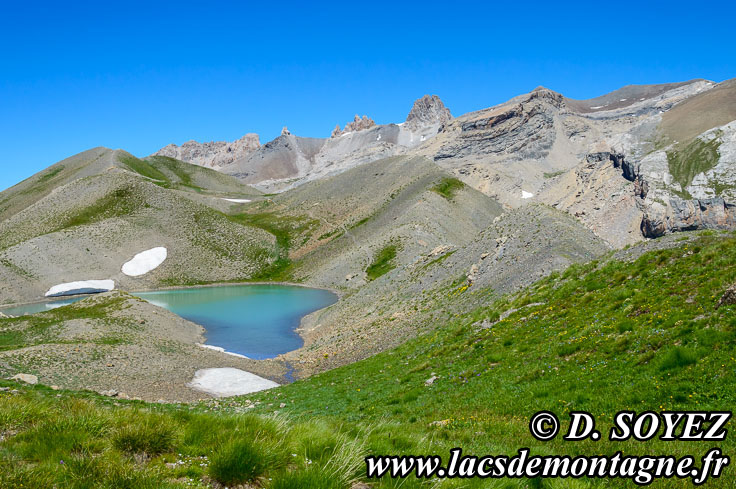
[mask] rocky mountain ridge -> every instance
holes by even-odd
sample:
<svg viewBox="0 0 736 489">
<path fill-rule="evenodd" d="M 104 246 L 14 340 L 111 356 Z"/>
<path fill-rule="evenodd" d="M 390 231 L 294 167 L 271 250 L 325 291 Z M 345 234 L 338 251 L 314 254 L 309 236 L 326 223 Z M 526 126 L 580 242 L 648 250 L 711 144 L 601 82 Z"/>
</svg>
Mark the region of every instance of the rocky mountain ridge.
<svg viewBox="0 0 736 489">
<path fill-rule="evenodd" d="M 373 161 L 402 154 L 427 156 L 468 184 L 511 208 L 536 202 L 548 204 L 570 213 L 616 248 L 649 237 L 683 229 L 732 227 L 736 180 L 736 109 L 733 80 L 718 84 L 698 79 L 684 82 L 653 85 L 630 85 L 590 100 L 575 100 L 543 87 L 496 106 L 460 116 L 455 120 L 437 95 L 427 95 L 415 101 L 403 124 L 377 125 L 371 118 L 357 116 L 341 130 L 339 124 L 328 138 L 301 138 L 286 131 L 277 139 L 257 148 L 252 144 L 239 153 L 190 149 L 191 156 L 178 152 L 182 159 L 213 166 L 263 190 L 279 192 Z"/>
<path fill-rule="evenodd" d="M 164 156 L 210 168 L 219 169 L 255 151 L 261 147 L 259 136 L 254 133 L 248 133 L 241 138 L 233 142 L 217 141 L 201 143 L 191 140 L 184 143 L 180 146 L 169 144 L 153 154 L 153 156 Z"/>
<path fill-rule="evenodd" d="M 227 174 L 235 176 L 265 191 L 283 191 L 315 179 L 337 174 L 358 165 L 384 158 L 401 154 L 436 135 L 442 125 L 452 118 L 450 112 L 436 95 L 425 95 L 414 103 L 404 123 L 379 125 L 367 115 L 356 117 L 342 129 L 337 125 L 329 138 L 305 138 L 293 135 L 285 128 L 279 137 L 257 148 L 253 145 L 238 153 L 228 150 L 228 143 L 207 143 L 209 147 L 193 142 L 186 143 L 186 151 L 170 145 L 154 153 L 173 157 L 192 163 L 215 168 Z"/>
</svg>

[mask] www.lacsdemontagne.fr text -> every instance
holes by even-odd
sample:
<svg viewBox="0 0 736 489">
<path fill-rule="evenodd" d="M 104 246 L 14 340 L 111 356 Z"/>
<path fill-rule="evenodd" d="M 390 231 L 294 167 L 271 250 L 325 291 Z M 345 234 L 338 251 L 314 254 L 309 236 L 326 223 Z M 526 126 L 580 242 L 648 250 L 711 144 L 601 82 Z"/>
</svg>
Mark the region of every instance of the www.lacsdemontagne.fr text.
<svg viewBox="0 0 736 489">
<path fill-rule="evenodd" d="M 659 478 L 691 479 L 694 485 L 701 485 L 711 478 L 718 478 L 730 461 L 718 448 L 711 449 L 701 458 L 699 468 L 693 456 L 676 457 L 667 455 L 653 456 L 624 456 L 620 451 L 611 456 L 530 456 L 527 448 L 520 449 L 515 456 L 498 455 L 494 456 L 463 456 L 460 448 L 451 449 L 449 463 L 445 467 L 440 456 L 380 456 L 366 457 L 367 473 L 368 478 L 379 478 L 387 475 L 394 478 L 404 478 L 414 475 L 419 478 L 583 478 L 616 478 L 629 479 L 640 485 L 647 485 Z"/>
<path fill-rule="evenodd" d="M 575 456 L 561 455 L 530 455 L 530 448 L 521 448 L 513 455 L 464 456 L 460 448 L 451 448 L 449 462 L 445 466 L 440 455 L 418 456 L 370 456 L 365 458 L 367 478 L 380 478 L 387 475 L 393 478 L 439 478 L 609 478 L 628 479 L 639 485 L 647 485 L 658 479 L 688 479 L 695 485 L 701 485 L 710 479 L 718 479 L 730 462 L 730 458 L 722 453 L 720 448 L 711 446 L 698 460 L 692 455 L 678 457 L 671 455 L 624 455 L 620 450 L 612 455 Z M 725 427 L 732 416 L 731 411 L 714 411 L 644 412 L 622 411 L 616 414 L 609 436 L 611 442 L 632 440 L 646 442 L 656 437 L 663 441 L 684 442 L 695 441 L 717 443 L 724 441 L 728 432 Z M 570 422 L 564 441 L 574 442 L 589 439 L 597 442 L 602 436 L 596 428 L 596 420 L 590 413 L 583 411 L 569 412 Z M 543 442 L 553 439 L 560 433 L 561 422 L 553 412 L 541 411 L 533 415 L 529 424 L 530 432 L 536 440 Z"/>
</svg>

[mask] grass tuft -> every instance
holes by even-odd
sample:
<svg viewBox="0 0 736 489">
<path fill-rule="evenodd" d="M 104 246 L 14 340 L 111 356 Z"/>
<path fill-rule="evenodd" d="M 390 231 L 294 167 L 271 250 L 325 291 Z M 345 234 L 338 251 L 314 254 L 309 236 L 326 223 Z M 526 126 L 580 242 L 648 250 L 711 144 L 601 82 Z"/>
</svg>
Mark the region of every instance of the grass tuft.
<svg viewBox="0 0 736 489">
<path fill-rule="evenodd" d="M 437 184 L 429 189 L 435 192 L 447 199 L 450 200 L 454 197 L 457 192 L 465 187 L 465 184 L 458 179 L 453 177 L 445 177 Z"/>
<path fill-rule="evenodd" d="M 374 280 L 394 269 L 396 265 L 393 262 L 397 254 L 398 248 L 396 244 L 389 244 L 376 253 L 371 264 L 365 270 L 368 280 Z"/>
</svg>

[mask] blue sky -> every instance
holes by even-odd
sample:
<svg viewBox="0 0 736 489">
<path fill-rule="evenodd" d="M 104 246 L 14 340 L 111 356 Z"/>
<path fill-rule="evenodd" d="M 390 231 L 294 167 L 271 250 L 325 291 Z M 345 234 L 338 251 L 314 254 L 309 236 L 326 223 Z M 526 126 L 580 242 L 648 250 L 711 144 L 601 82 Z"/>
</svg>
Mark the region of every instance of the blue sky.
<svg viewBox="0 0 736 489">
<path fill-rule="evenodd" d="M 264 143 L 278 135 L 285 124 L 294 135 L 326 137 L 337 122 L 343 125 L 356 113 L 369 115 L 379 123 L 403 121 L 414 100 L 426 93 L 438 94 L 455 115 L 497 104 L 542 85 L 574 98 L 590 98 L 631 83 L 662 83 L 701 77 L 719 81 L 736 76 L 733 24 L 736 12 L 732 2 L 715 1 L 702 4 L 667 2 L 494 3 L 353 1 L 311 6 L 306 2 L 73 2 L 27 2 L 3 2 L 0 28 L 0 189 L 6 188 L 61 159 L 95 146 L 122 148 L 142 157 L 171 142 L 233 140 L 248 132 L 257 132 Z"/>
</svg>

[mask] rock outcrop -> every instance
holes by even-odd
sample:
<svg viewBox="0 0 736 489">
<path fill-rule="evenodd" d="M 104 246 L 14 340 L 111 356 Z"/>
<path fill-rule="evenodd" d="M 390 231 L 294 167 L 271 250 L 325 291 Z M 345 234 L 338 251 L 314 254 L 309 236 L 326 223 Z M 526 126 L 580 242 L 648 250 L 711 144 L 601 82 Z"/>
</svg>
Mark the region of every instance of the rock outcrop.
<svg viewBox="0 0 736 489">
<path fill-rule="evenodd" d="M 261 147 L 258 134 L 250 133 L 233 142 L 220 141 L 201 143 L 192 140 L 184 143 L 180 146 L 171 143 L 155 153 L 154 156 L 166 156 L 197 165 L 218 169 L 238 159 L 246 156 Z"/>
<path fill-rule="evenodd" d="M 452 115 L 437 95 L 424 95 L 423 97 L 415 101 L 406 119 L 405 124 L 409 130 L 417 130 L 423 127 L 434 125 L 438 125 L 441 127 L 452 119 Z"/>
<path fill-rule="evenodd" d="M 31 385 L 35 385 L 38 384 L 38 377 L 35 375 L 23 373 L 20 373 L 10 378 L 10 380 L 13 380 Z"/>
<path fill-rule="evenodd" d="M 340 130 L 339 123 L 331 133 L 331 137 L 334 138 L 352 132 L 360 131 L 372 128 L 377 125 L 373 119 L 363 115 L 362 118 L 356 114 L 353 121 L 346 124 L 344 129 Z"/>
<path fill-rule="evenodd" d="M 514 159 L 539 159 L 545 157 L 551 148 L 555 140 L 554 114 L 563 106 L 564 102 L 562 95 L 543 88 L 539 88 L 526 96 L 520 103 L 497 110 L 480 112 L 476 117 L 459 122 L 460 132 L 454 140 L 442 146 L 434 156 L 435 160 L 482 155 L 496 155 L 505 154 Z"/>
<path fill-rule="evenodd" d="M 732 229 L 736 227 L 736 205 L 727 202 L 722 198 L 684 200 L 673 197 L 663 213 L 654 214 L 651 210 L 643 216 L 641 226 L 642 234 L 648 238 L 656 238 L 670 232 L 687 231 L 703 229 Z"/>
<path fill-rule="evenodd" d="M 720 298 L 717 303 L 715 307 L 717 309 L 725 305 L 732 305 L 736 304 L 736 283 L 735 283 L 729 287 Z"/>
</svg>

